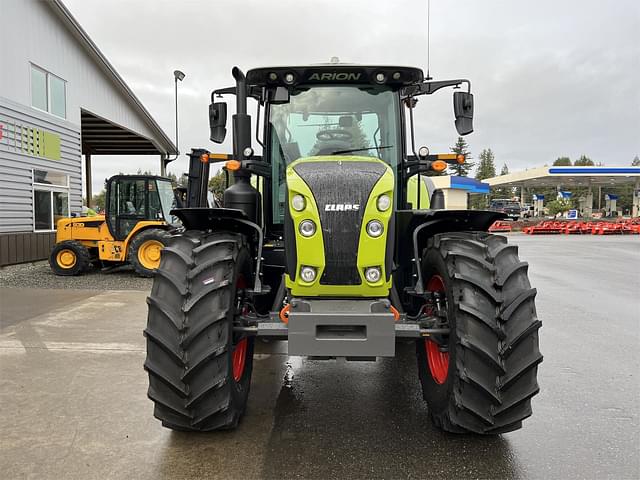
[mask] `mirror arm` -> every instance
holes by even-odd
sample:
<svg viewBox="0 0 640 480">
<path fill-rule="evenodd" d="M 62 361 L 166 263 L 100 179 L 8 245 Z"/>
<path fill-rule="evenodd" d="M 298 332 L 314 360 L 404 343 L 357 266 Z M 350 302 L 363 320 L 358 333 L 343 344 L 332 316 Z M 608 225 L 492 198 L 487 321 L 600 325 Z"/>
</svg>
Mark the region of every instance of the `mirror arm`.
<svg viewBox="0 0 640 480">
<path fill-rule="evenodd" d="M 426 161 L 416 165 L 413 165 L 405 169 L 406 175 L 406 179 L 422 173 L 432 172 L 433 171 L 431 167 L 432 161 Z"/>
<path fill-rule="evenodd" d="M 213 90 L 211 94 L 211 103 L 215 102 L 215 98 L 216 96 L 220 96 L 228 94 L 232 94 L 235 95 L 236 93 L 236 88 L 235 86 L 233 87 L 229 87 Z"/>
<path fill-rule="evenodd" d="M 433 81 L 424 82 L 417 85 L 413 85 L 406 87 L 402 90 L 402 98 L 407 98 L 411 96 L 424 95 L 430 95 L 443 88 L 451 86 L 452 87 L 459 87 L 461 84 L 466 83 L 468 92 L 471 93 L 471 82 L 467 79 L 454 79 L 456 80 Z"/>
<path fill-rule="evenodd" d="M 236 88 L 234 85 L 233 87 L 229 87 L 217 89 L 212 91 L 211 96 L 211 101 L 214 102 L 216 96 L 229 95 L 236 95 Z M 248 88 L 248 96 L 257 100 L 263 101 L 263 95 L 262 88 L 254 86 Z"/>
</svg>

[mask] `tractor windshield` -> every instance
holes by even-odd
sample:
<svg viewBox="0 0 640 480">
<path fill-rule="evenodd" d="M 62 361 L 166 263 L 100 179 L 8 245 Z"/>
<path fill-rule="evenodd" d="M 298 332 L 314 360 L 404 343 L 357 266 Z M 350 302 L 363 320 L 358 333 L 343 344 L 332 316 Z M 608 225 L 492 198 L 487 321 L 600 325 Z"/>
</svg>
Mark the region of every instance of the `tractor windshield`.
<svg viewBox="0 0 640 480">
<path fill-rule="evenodd" d="M 326 155 L 347 155 L 368 156 L 378 158 L 393 166 L 397 164 L 401 150 L 398 93 L 384 86 L 338 86 L 299 87 L 291 92 L 290 101 L 285 104 L 274 104 L 270 106 L 269 125 L 270 129 L 269 156 L 272 166 L 273 223 L 282 223 L 285 198 L 285 170 L 287 165 L 299 158 Z"/>
</svg>

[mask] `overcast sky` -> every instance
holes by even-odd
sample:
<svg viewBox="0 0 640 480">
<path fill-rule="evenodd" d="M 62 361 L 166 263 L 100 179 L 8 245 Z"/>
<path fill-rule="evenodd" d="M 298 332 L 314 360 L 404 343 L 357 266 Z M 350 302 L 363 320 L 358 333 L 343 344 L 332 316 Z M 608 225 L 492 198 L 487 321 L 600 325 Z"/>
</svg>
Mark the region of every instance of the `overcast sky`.
<svg viewBox="0 0 640 480">
<path fill-rule="evenodd" d="M 574 159 L 583 154 L 607 165 L 628 165 L 640 151 L 640 1 L 552 0 L 525 1 L 505 0 L 431 0 L 431 74 L 435 79 L 470 78 L 475 96 L 475 132 L 466 138 L 475 159 L 483 148 L 494 149 L 498 170 L 505 162 L 512 171 L 551 163 L 559 155 Z M 357 0 L 183 1 L 146 0 L 65 0 L 65 4 L 167 133 L 174 138 L 173 71 L 176 67 L 187 74 L 180 86 L 180 148 L 183 153 L 195 146 L 217 149 L 208 139 L 208 106 L 211 89 L 232 85 L 230 70 L 235 64 L 244 70 L 260 66 L 326 62 L 334 55 L 346 62 L 408 65 L 426 68 L 427 13 L 426 0 Z M 429 146 L 432 152 L 448 151 L 456 140 L 450 91 L 442 91 L 419 102 L 417 144 Z M 136 158 L 135 166 L 123 157 L 94 158 L 94 191 L 100 191 L 104 178 L 119 171 L 131 173 L 138 168 L 159 171 L 158 157 Z M 179 175 L 187 169 L 185 157 L 172 163 L 169 170 Z"/>
</svg>

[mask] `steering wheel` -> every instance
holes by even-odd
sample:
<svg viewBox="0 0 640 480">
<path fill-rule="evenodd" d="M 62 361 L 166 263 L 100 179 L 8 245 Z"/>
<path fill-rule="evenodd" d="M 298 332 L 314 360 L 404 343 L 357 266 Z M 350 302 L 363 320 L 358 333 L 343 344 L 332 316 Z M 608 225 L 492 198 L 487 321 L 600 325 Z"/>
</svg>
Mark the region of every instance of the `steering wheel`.
<svg viewBox="0 0 640 480">
<path fill-rule="evenodd" d="M 316 139 L 323 141 L 340 140 L 345 141 L 351 140 L 353 136 L 348 130 L 342 129 L 324 129 L 326 130 L 321 130 L 316 133 Z"/>
</svg>

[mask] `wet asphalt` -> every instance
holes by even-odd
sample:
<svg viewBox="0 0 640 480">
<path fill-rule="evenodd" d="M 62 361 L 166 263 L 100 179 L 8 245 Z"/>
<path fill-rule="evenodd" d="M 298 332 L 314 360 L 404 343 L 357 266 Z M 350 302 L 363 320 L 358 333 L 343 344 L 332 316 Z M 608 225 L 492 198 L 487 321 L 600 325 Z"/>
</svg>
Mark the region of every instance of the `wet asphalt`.
<svg viewBox="0 0 640 480">
<path fill-rule="evenodd" d="M 533 399 L 533 416 L 526 421 L 522 430 L 495 437 L 449 435 L 431 426 L 418 383 L 413 345 L 399 345 L 397 357 L 370 363 L 308 360 L 269 352 L 256 355 L 248 413 L 236 431 L 206 434 L 170 432 L 152 417 L 152 403 L 146 399 L 147 380 L 142 365 L 145 356 L 142 332 L 146 319 L 145 292 L 14 288 L 0 290 L 0 478 L 142 478 L 148 479 L 227 478 L 427 478 L 640 479 L 640 380 L 640 237 L 531 237 L 513 234 L 510 240 L 519 245 L 522 259 L 529 261 L 531 282 L 538 289 L 537 306 L 542 323 L 540 346 L 545 358 L 539 369 L 540 394 Z"/>
</svg>

